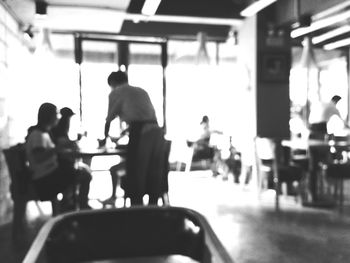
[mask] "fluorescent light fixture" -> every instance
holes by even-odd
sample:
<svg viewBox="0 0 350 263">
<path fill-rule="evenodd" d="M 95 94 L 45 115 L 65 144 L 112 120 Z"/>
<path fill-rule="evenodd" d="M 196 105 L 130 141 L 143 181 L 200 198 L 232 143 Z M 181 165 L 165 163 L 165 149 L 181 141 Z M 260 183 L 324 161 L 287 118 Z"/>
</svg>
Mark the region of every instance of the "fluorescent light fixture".
<svg viewBox="0 0 350 263">
<path fill-rule="evenodd" d="M 124 19 L 128 20 L 137 21 L 143 21 L 147 22 L 148 21 L 155 22 L 178 23 L 198 24 L 217 25 L 240 26 L 242 25 L 242 19 L 226 18 L 201 17 L 184 16 L 162 15 L 147 16 L 139 14 L 135 14 L 127 13 L 124 15 Z"/>
<path fill-rule="evenodd" d="M 240 15 L 245 17 L 249 17 L 254 15 L 260 11 L 273 3 L 277 1 L 278 0 L 259 0 L 254 2 L 246 8 L 240 12 Z"/>
<path fill-rule="evenodd" d="M 337 13 L 343 10 L 349 6 L 350 6 L 350 0 L 346 0 L 348 1 L 344 1 L 341 3 L 331 7 L 328 9 L 312 16 L 313 19 L 317 20 L 331 15 L 335 13 Z"/>
<path fill-rule="evenodd" d="M 342 13 L 326 18 L 310 23 L 312 24 L 308 27 L 304 27 L 298 28 L 292 31 L 291 32 L 291 37 L 294 38 L 310 33 L 323 28 L 337 23 L 342 22 L 347 19 L 350 18 L 350 10 L 349 10 Z"/>
<path fill-rule="evenodd" d="M 347 39 L 338 40 L 340 41 L 333 42 L 329 44 L 324 45 L 323 48 L 326 50 L 331 50 L 341 47 L 350 45 L 350 38 L 345 38 Z"/>
<path fill-rule="evenodd" d="M 146 0 L 142 8 L 141 12 L 143 15 L 152 16 L 155 14 L 161 1 L 162 0 Z"/>
<path fill-rule="evenodd" d="M 312 42 L 313 44 L 317 44 L 329 39 L 330 39 L 337 36 L 345 33 L 350 32 L 350 25 L 347 25 L 340 27 L 330 31 L 324 34 L 312 38 Z"/>
<path fill-rule="evenodd" d="M 125 12 L 117 10 L 100 8 L 100 9 L 88 7 L 62 6 L 53 6 L 49 5 L 47 11 L 47 16 L 46 20 L 36 20 L 34 26 L 38 27 L 42 27 L 49 28 L 53 30 L 58 30 L 85 31 L 106 32 L 115 33 L 119 33 L 123 24 Z"/>
</svg>

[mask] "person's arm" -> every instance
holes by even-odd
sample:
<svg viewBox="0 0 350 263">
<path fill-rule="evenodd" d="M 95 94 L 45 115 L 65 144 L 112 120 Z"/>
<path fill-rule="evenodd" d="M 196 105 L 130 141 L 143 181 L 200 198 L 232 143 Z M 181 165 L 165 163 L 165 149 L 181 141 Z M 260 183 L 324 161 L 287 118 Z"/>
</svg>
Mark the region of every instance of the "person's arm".
<svg viewBox="0 0 350 263">
<path fill-rule="evenodd" d="M 120 96 L 118 96 L 118 90 L 115 90 L 111 93 L 110 94 L 108 100 L 108 110 L 105 124 L 104 131 L 104 139 L 100 140 L 100 146 L 104 146 L 106 142 L 106 140 L 109 136 L 110 125 L 112 120 L 116 118 L 119 114 L 120 109 L 121 105 Z"/>
<path fill-rule="evenodd" d="M 109 136 L 110 125 L 111 121 L 107 119 L 106 120 L 104 130 L 104 139 L 99 140 L 99 145 L 100 147 L 105 146 L 106 142 L 106 140 Z"/>
<path fill-rule="evenodd" d="M 108 138 L 109 134 L 110 127 L 111 121 L 110 120 L 106 120 L 105 124 L 104 133 L 105 139 Z"/>
</svg>

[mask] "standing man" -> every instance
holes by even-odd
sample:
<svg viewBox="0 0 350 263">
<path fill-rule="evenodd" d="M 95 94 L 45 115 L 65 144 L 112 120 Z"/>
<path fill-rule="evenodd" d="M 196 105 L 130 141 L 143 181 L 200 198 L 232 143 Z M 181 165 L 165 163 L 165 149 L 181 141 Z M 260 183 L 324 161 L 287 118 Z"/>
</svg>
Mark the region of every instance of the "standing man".
<svg viewBox="0 0 350 263">
<path fill-rule="evenodd" d="M 325 139 L 325 135 L 328 135 L 327 125 L 330 120 L 333 116 L 337 116 L 344 124 L 345 128 L 348 126 L 342 119 L 339 111 L 336 106 L 339 101 L 341 97 L 335 94 L 330 101 L 326 103 L 324 102 L 319 102 L 314 105 L 312 105 L 310 114 L 309 118 L 310 128 L 310 139 Z"/>
<path fill-rule="evenodd" d="M 130 86 L 128 83 L 128 78 L 127 73 L 120 71 L 110 73 L 108 79 L 108 83 L 111 88 L 109 96 L 108 112 L 107 114 L 104 133 L 105 136 L 104 143 L 109 135 L 110 123 L 117 117 L 128 125 L 129 139 L 126 160 L 126 170 L 127 174 L 123 186 L 125 191 L 130 198 L 132 204 L 141 204 L 142 200 L 143 192 L 139 176 L 137 174 L 142 166 L 138 158 L 140 139 L 143 132 L 150 129 L 160 129 L 158 125 L 153 105 L 147 92 L 139 87 Z M 112 177 L 117 175 L 112 174 Z"/>
</svg>

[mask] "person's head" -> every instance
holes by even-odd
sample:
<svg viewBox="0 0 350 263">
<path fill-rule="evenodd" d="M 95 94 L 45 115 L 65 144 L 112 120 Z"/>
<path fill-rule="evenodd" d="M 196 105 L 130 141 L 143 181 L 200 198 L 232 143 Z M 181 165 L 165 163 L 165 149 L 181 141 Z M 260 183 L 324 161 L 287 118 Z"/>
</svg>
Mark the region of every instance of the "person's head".
<svg viewBox="0 0 350 263">
<path fill-rule="evenodd" d="M 58 120 L 57 115 L 57 108 L 54 104 L 50 103 L 43 103 L 40 107 L 38 111 L 38 126 L 42 129 L 46 130 L 50 130 L 52 127 L 56 125 Z"/>
<path fill-rule="evenodd" d="M 107 79 L 108 85 L 112 88 L 114 88 L 119 85 L 126 83 L 128 83 L 128 77 L 126 72 L 121 71 L 117 71 L 115 72 L 111 72 Z"/>
<path fill-rule="evenodd" d="M 340 101 L 341 97 L 338 95 L 334 95 L 331 100 L 334 104 L 336 104 Z"/>
<path fill-rule="evenodd" d="M 209 119 L 207 115 L 204 115 L 202 118 L 201 122 L 199 123 L 202 124 L 208 124 L 209 123 Z"/>
<path fill-rule="evenodd" d="M 54 132 L 56 136 L 68 135 L 69 130 L 70 126 L 70 121 L 71 117 L 75 114 L 70 108 L 66 107 L 65 107 L 60 110 L 61 117 L 56 126 L 54 129 Z"/>
<path fill-rule="evenodd" d="M 68 118 L 72 117 L 75 113 L 68 107 L 65 107 L 61 109 L 60 112 L 62 118 Z"/>
</svg>

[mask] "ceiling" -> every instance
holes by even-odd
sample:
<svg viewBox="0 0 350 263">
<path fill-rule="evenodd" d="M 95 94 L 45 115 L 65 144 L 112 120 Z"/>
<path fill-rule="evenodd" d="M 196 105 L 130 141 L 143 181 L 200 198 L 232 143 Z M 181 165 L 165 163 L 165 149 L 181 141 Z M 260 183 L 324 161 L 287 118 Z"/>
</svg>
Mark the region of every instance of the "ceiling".
<svg viewBox="0 0 350 263">
<path fill-rule="evenodd" d="M 149 17 L 141 15 L 141 10 L 145 0 L 76 0 L 72 1 L 66 0 L 45 0 L 48 5 L 47 10 L 47 17 L 44 19 L 35 17 L 35 0 L 12 0 L 10 1 L 4 1 L 10 8 L 21 25 L 25 28 L 31 25 L 35 28 L 42 27 L 50 28 L 54 32 L 74 31 L 85 32 L 97 32 L 127 35 L 146 36 L 154 36 L 183 39 L 196 38 L 197 32 L 206 32 L 209 38 L 221 40 L 226 39 L 230 29 L 237 26 L 241 23 L 242 18 L 239 14 L 249 1 L 245 0 L 162 0 L 158 8 L 155 16 Z"/>
<path fill-rule="evenodd" d="M 82 32 L 137 36 L 164 37 L 170 39 L 197 39 L 198 32 L 205 32 L 209 40 L 225 41 L 230 30 L 239 27 L 244 20 L 239 14 L 242 9 L 246 7 L 252 0 L 162 0 L 154 16 L 145 16 L 140 14 L 145 0 L 45 0 L 48 5 L 47 10 L 47 15 L 44 19 L 35 16 L 35 2 L 44 0 L 3 0 L 4 4 L 8 6 L 24 30 L 31 24 L 34 31 L 43 28 L 48 28 L 54 33 L 63 33 Z M 276 6 L 277 23 L 289 26 L 302 18 L 309 17 L 312 25 L 324 20 L 331 19 L 336 15 L 345 13 L 344 17 L 337 22 L 320 28 L 307 34 L 314 38 L 344 26 L 348 26 L 348 31 L 318 43 L 313 43 L 318 47 L 323 47 L 327 44 L 350 37 L 350 26 L 346 25 L 350 20 L 350 0 L 311 0 L 307 1 L 299 0 L 278 0 Z M 304 34 L 294 39 L 296 45 L 300 44 Z"/>
<path fill-rule="evenodd" d="M 310 1 L 294 0 L 295 2 L 299 3 L 299 13 L 296 9 L 294 23 L 291 23 L 291 35 L 294 41 L 295 45 L 300 44 L 303 40 L 305 36 L 310 36 L 313 46 L 329 50 L 339 48 L 346 48 L 350 46 L 350 27 L 349 23 L 350 19 L 350 0 L 314 0 Z M 349 39 L 348 44 L 336 47 L 332 45 L 341 40 L 345 40 Z"/>
</svg>

